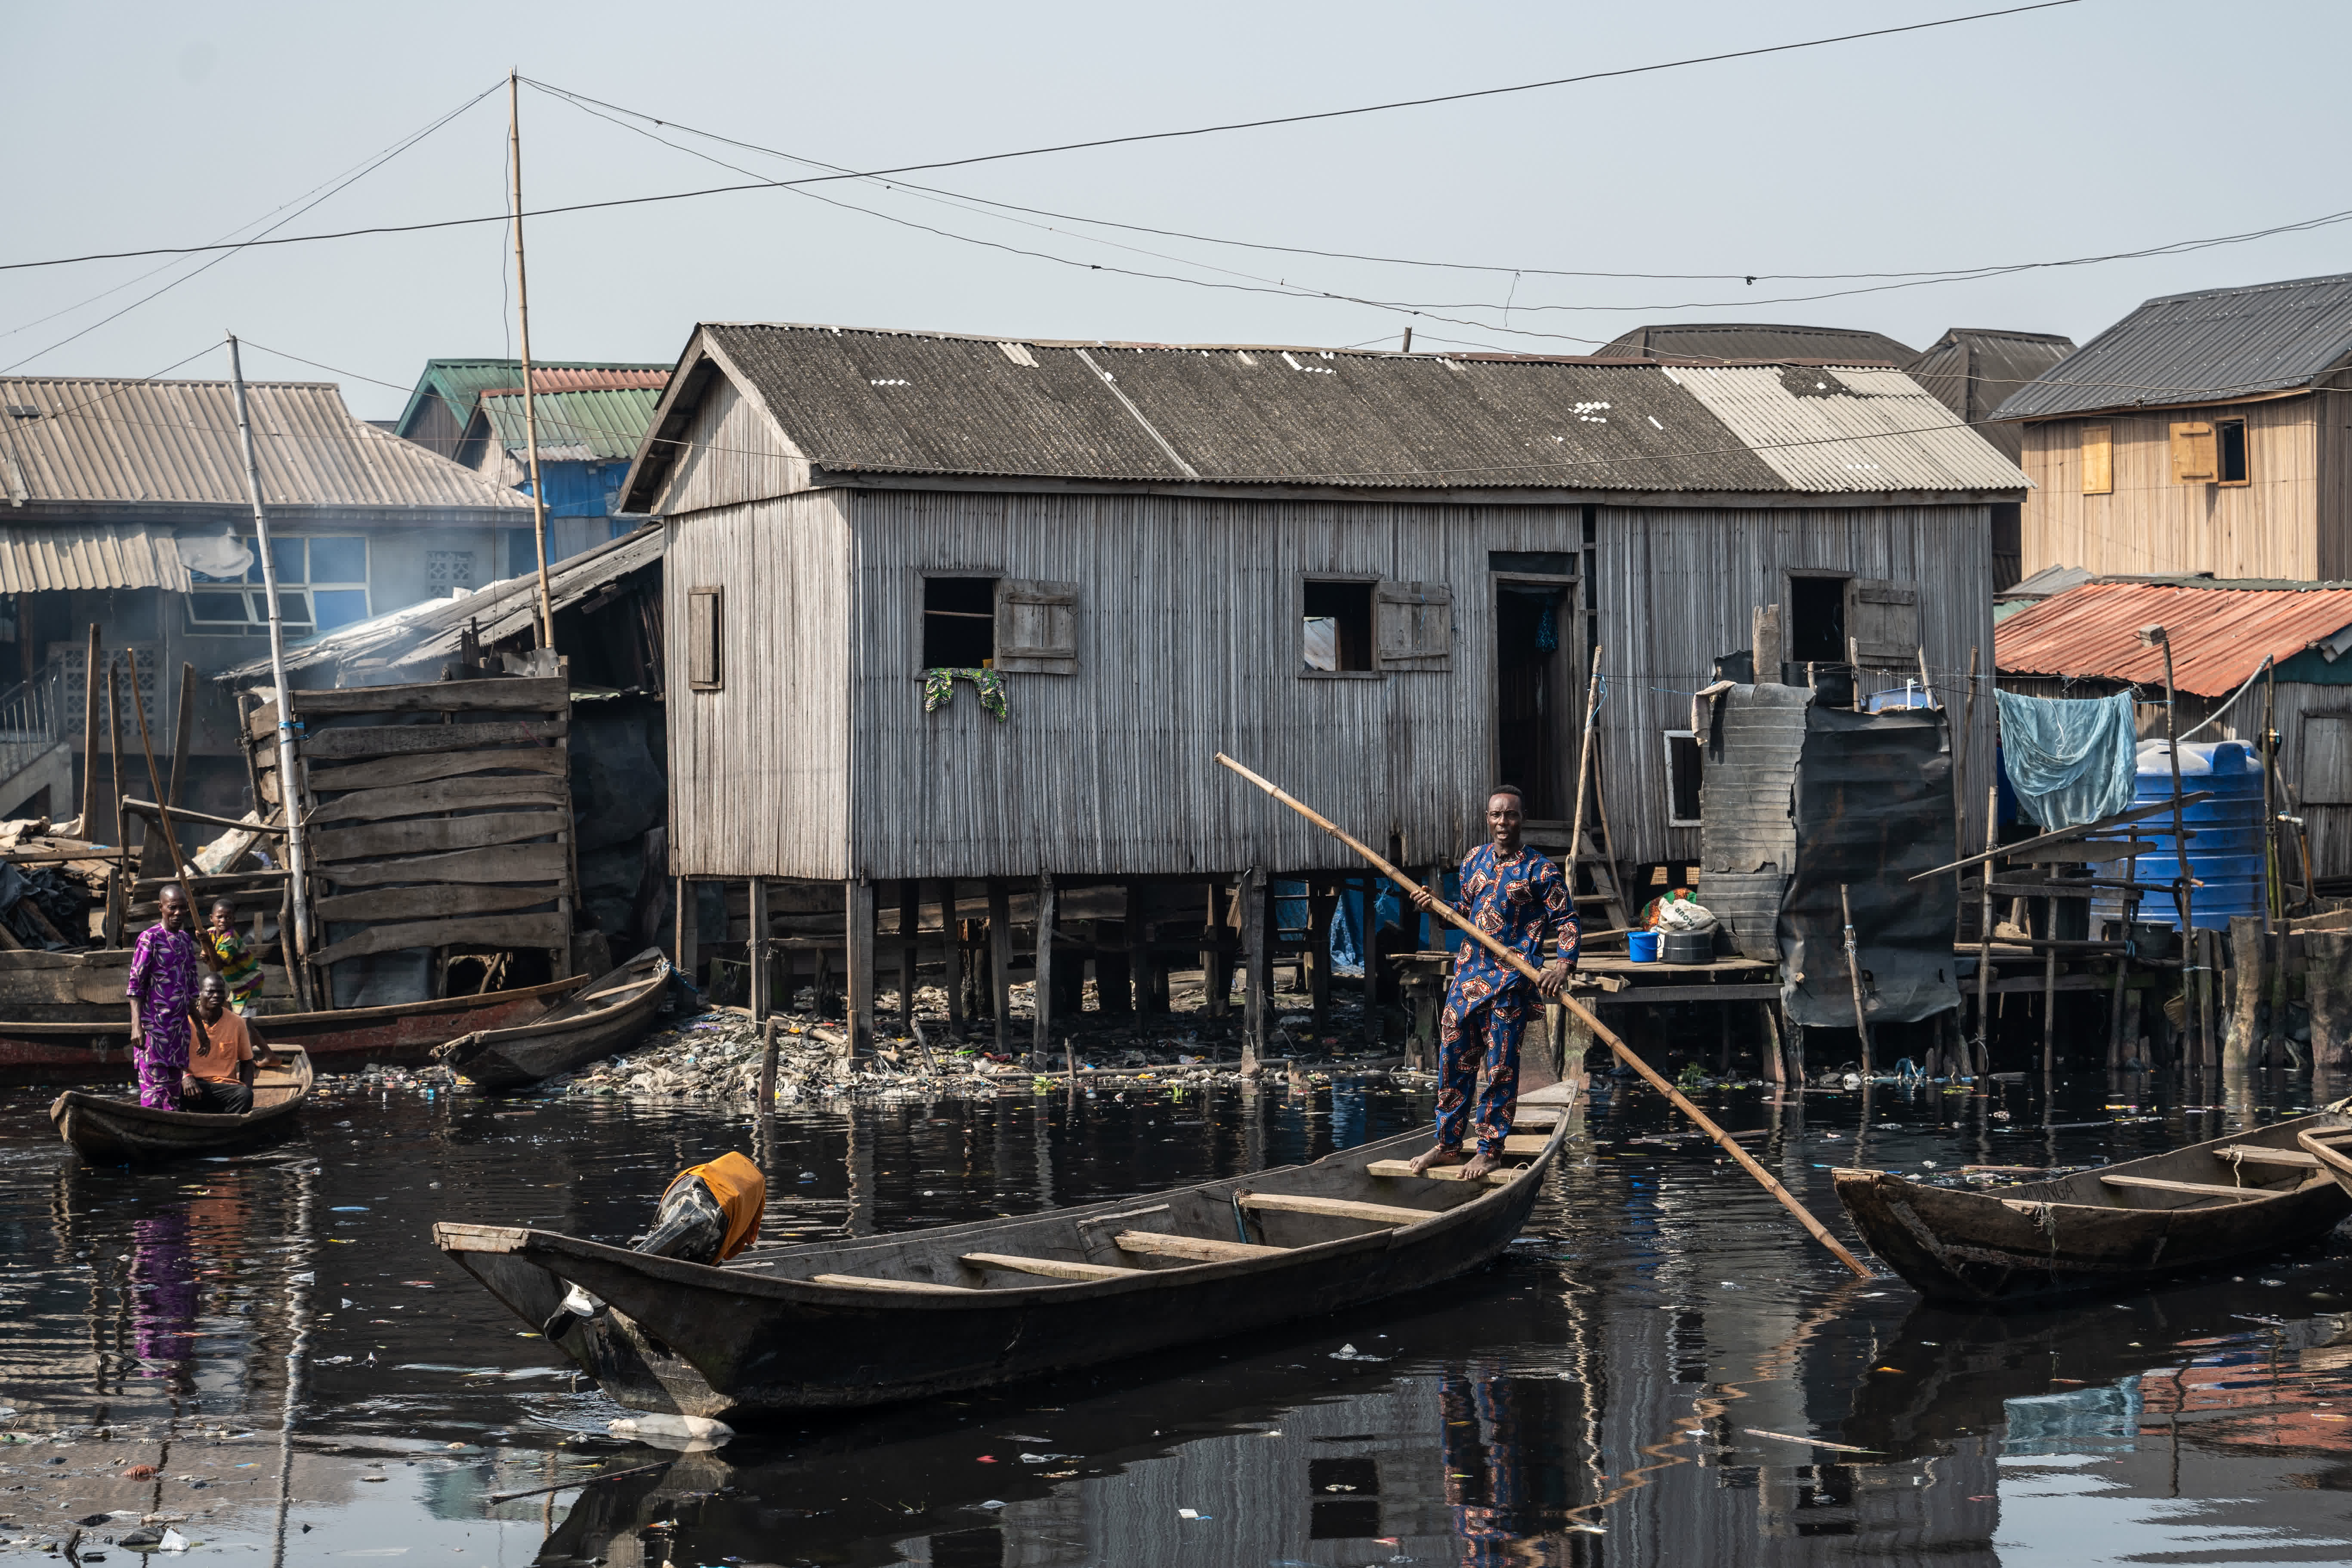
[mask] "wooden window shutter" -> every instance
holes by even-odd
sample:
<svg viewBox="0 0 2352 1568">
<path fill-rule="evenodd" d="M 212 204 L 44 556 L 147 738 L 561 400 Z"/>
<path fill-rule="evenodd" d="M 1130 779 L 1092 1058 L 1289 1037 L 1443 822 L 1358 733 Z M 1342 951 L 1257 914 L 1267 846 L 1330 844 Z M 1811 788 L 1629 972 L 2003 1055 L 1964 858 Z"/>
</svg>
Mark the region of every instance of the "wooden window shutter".
<svg viewBox="0 0 2352 1568">
<path fill-rule="evenodd" d="M 1381 669 L 1450 669 L 1453 643 L 1451 587 L 1444 584 L 1384 581 L 1377 585 L 1374 609 L 1376 661 Z"/>
<path fill-rule="evenodd" d="M 2179 483 L 2210 483 L 2216 479 L 2214 428 L 2210 422 L 2182 422 L 2170 426 L 2170 452 L 2174 482 Z"/>
<path fill-rule="evenodd" d="M 1078 653 L 1076 612 L 1077 587 L 1076 584 L 1005 578 L 999 581 L 996 601 L 994 668 L 1000 671 L 1068 675 L 1076 673 Z"/>
<path fill-rule="evenodd" d="M 2302 721 L 2300 768 L 2303 803 L 2307 806 L 2352 805 L 2352 712 L 2305 713 Z"/>
<path fill-rule="evenodd" d="M 1921 638 L 1918 592 L 1915 584 L 1858 578 L 1851 583 L 1847 626 L 1855 662 L 1864 667 L 1907 669 L 1916 667 Z"/>
<path fill-rule="evenodd" d="M 2083 427 L 2081 435 L 2081 492 L 2084 494 L 2108 494 L 2113 492 L 2113 434 L 2111 425 L 2093 425 Z"/>
<path fill-rule="evenodd" d="M 696 587 L 688 590 L 687 626 L 687 664 L 689 689 L 698 690 L 717 690 L 723 687 L 721 589 L 718 587 Z"/>
</svg>

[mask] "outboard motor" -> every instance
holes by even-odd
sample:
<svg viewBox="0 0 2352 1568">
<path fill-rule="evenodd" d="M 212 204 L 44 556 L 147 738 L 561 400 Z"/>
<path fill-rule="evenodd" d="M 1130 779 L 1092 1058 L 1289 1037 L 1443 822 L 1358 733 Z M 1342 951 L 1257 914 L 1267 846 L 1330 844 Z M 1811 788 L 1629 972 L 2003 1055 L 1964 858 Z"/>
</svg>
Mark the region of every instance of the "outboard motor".
<svg viewBox="0 0 2352 1568">
<path fill-rule="evenodd" d="M 707 1267 L 738 1256 L 756 1237 L 764 1215 L 765 1177 L 754 1163 L 740 1152 L 731 1152 L 678 1173 L 664 1192 L 652 1229 L 632 1241 L 634 1251 Z M 605 1303 L 574 1284 L 541 1330 L 550 1342 L 560 1342 L 579 1321 L 593 1318 Z"/>
</svg>

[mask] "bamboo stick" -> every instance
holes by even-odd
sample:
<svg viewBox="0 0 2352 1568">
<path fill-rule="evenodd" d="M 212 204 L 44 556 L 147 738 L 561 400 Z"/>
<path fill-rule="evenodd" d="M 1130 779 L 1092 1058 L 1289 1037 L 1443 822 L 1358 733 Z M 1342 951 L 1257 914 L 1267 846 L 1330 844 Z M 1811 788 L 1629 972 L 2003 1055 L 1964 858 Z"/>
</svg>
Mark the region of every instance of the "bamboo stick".
<svg viewBox="0 0 2352 1568">
<path fill-rule="evenodd" d="M 1852 919 L 1848 885 L 1840 884 L 1843 949 L 1849 969 L 1853 1002 L 1860 1042 L 1861 1072 L 1866 1083 L 1874 1073 L 1873 1041 L 1865 1007 L 1855 932 Z"/>
<path fill-rule="evenodd" d="M 1860 1278 L 1874 1278 L 1871 1269 L 1858 1259 L 1743 1148 L 1580 1003 L 1563 992 L 1559 1003 L 1574 1014 L 1624 1062 L 1695 1123 L 1798 1219 L 1801 1226 Z M 1295 811 L 1344 844 L 1408 894 L 1423 890 L 1419 885 L 1358 839 L 1269 782 L 1221 752 L 1214 760 Z M 1540 971 L 1439 900 L 1431 909 L 1531 982 L 1540 981 Z"/>
<path fill-rule="evenodd" d="M 170 864 L 175 872 L 184 875 L 194 870 L 184 858 L 172 813 L 168 805 L 162 804 L 169 798 L 153 753 L 150 732 L 138 690 L 134 661 L 131 687 L 132 703 L 150 784 L 155 795 L 155 808 L 165 840 Z"/>
</svg>

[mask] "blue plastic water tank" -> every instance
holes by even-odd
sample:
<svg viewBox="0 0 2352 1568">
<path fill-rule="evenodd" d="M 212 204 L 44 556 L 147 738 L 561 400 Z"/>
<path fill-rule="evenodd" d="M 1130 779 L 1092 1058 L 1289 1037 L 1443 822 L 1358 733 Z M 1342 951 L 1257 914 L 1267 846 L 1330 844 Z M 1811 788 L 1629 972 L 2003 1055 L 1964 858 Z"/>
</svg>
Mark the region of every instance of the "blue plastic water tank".
<svg viewBox="0 0 2352 1568">
<path fill-rule="evenodd" d="M 2245 742 L 2229 741 L 2181 745 L 2179 767 L 2183 794 L 2208 793 L 2212 798 L 2184 807 L 2183 825 L 2189 832 L 2189 874 L 2200 885 L 2192 889 L 2191 918 L 2195 928 L 2224 931 L 2232 916 L 2258 916 L 2263 913 L 2265 869 L 2263 764 Z M 2158 849 L 2113 868 L 2131 865 L 2135 879 L 2145 884 L 2170 884 L 2179 874 L 2170 814 L 2167 811 L 2136 824 L 2137 836 L 2158 843 Z M 2173 776 L 2165 741 L 2149 741 L 2139 745 L 2137 757 L 2136 804 L 2169 803 Z M 2179 926 L 2178 910 L 2167 894 L 2143 894 L 2139 918 L 2147 922 Z M 2113 917 L 2119 912 L 2103 900 L 2101 913 Z"/>
</svg>

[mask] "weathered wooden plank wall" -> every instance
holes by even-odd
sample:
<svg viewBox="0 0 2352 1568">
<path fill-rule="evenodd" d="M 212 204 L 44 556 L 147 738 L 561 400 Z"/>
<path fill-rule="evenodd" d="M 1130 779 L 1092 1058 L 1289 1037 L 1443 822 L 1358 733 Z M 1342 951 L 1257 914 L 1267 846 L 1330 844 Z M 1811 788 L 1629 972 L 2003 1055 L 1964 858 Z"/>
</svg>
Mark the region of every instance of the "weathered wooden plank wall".
<svg viewBox="0 0 2352 1568">
<path fill-rule="evenodd" d="M 314 826 L 308 842 L 312 895 L 324 938 L 312 940 L 313 962 L 323 968 L 376 953 L 457 946 L 550 950 L 559 973 L 567 972 L 576 888 L 569 841 L 573 827 L 566 749 L 570 700 L 565 679 L 547 678 L 444 682 L 394 687 L 293 692 L 293 710 L 305 723 L 302 753 L 306 787 L 296 792 Z M 253 712 L 247 731 L 264 801 L 278 802 L 274 701 Z"/>
<path fill-rule="evenodd" d="M 2210 574 L 2222 578 L 2310 579 L 2349 570 L 2341 510 L 2321 529 L 2319 423 L 2345 423 L 2334 395 L 2325 394 L 2231 405 L 2037 422 L 2026 425 L 2021 465 L 2033 480 L 2021 513 L 2025 574 L 2054 565 L 2078 565 L 2096 574 Z M 2176 482 L 2171 474 L 2170 427 L 2178 422 L 2246 419 L 2250 483 L 2241 486 Z M 2112 430 L 2112 492 L 2083 494 L 2083 429 L 2102 425 Z"/>
<path fill-rule="evenodd" d="M 1716 657 L 1749 647 L 1755 606 L 1780 604 L 1788 627 L 1787 579 L 1792 570 L 1833 573 L 1918 584 L 1922 639 L 1938 697 L 1950 708 L 1958 731 L 1971 647 L 1979 649 L 1982 676 L 1963 795 L 1972 842 L 1982 838 L 1983 795 L 1991 783 L 1992 734 L 1990 512 L 1983 505 L 1752 510 L 1601 507 L 1598 513 L 1596 595 L 1610 698 L 1602 711 L 1603 784 L 1615 847 L 1621 861 L 1697 860 L 1699 829 L 1667 827 L 1664 731 L 1690 726 L 1690 694 L 1712 680 Z M 1899 687 L 1909 670 L 1894 669 L 1882 684 Z"/>
<path fill-rule="evenodd" d="M 849 641 L 850 547 L 845 491 L 811 491 L 716 509 L 670 521 L 664 572 L 666 605 L 663 622 L 671 676 L 666 706 L 670 760 L 672 874 L 708 877 L 776 876 L 841 881 L 850 876 L 848 815 L 851 763 L 846 662 Z M 720 589 L 721 683 L 716 690 L 694 690 L 686 679 L 689 594 L 709 586 Z"/>
</svg>

